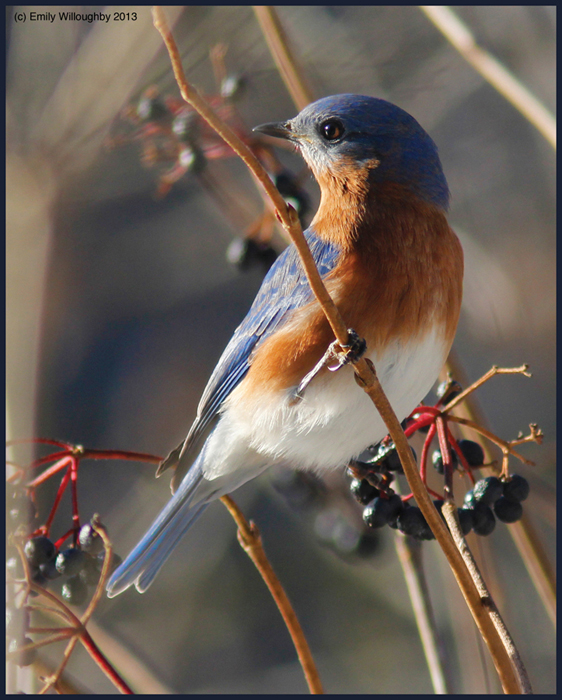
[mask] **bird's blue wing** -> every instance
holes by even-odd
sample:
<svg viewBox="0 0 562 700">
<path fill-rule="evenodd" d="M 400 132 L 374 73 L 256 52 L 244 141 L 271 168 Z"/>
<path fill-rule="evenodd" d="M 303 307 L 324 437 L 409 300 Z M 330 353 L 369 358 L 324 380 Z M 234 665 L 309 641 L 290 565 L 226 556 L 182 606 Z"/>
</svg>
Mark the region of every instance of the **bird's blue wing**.
<svg viewBox="0 0 562 700">
<path fill-rule="evenodd" d="M 189 450 L 195 446 L 207 427 L 217 414 L 223 402 L 243 378 L 249 369 L 251 354 L 267 337 L 275 331 L 291 312 L 307 304 L 313 298 L 311 290 L 295 247 L 291 245 L 279 257 L 270 269 L 247 315 L 232 337 L 209 380 L 198 407 L 197 416 L 185 441 L 165 459 L 159 470 L 159 474 L 170 466 L 175 466 L 181 457 L 182 463 Z M 338 247 L 318 238 L 309 227 L 305 235 L 320 273 L 323 278 L 335 267 L 341 252 Z"/>
</svg>

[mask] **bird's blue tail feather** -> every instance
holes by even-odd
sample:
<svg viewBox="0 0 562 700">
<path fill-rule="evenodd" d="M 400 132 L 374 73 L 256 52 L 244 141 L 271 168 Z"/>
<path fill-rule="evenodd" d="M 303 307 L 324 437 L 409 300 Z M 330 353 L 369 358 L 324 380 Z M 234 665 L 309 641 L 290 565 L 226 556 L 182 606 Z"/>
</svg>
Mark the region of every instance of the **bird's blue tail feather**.
<svg viewBox="0 0 562 700">
<path fill-rule="evenodd" d="M 138 592 L 145 592 L 174 548 L 188 529 L 205 509 L 208 504 L 206 500 L 199 500 L 192 504 L 197 489 L 204 477 L 202 473 L 203 451 L 184 478 L 175 494 L 161 512 L 143 538 L 111 576 L 107 585 L 108 597 L 114 597 L 135 583 Z"/>
</svg>

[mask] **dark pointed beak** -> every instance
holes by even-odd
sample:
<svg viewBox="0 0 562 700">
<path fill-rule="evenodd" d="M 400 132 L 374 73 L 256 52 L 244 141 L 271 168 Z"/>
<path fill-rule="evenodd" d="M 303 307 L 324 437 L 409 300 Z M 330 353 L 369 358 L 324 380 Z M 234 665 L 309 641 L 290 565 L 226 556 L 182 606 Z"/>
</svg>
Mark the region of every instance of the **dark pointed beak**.
<svg viewBox="0 0 562 700">
<path fill-rule="evenodd" d="M 292 130 L 290 121 L 285 122 L 278 122 L 262 124 L 253 128 L 253 132 L 258 132 L 268 136 L 292 140 L 296 140 L 296 135 Z"/>
</svg>

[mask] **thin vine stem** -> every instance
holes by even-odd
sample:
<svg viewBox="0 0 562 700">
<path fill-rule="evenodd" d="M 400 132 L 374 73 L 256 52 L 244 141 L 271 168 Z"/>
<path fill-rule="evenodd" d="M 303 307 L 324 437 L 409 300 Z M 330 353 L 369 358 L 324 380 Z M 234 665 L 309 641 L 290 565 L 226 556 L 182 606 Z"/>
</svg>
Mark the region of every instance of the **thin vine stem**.
<svg viewBox="0 0 562 700">
<path fill-rule="evenodd" d="M 549 110 L 509 71 L 491 54 L 478 46 L 473 35 L 468 28 L 448 6 L 419 6 L 422 11 L 464 58 L 538 130 L 556 151 L 556 120 Z"/>
<path fill-rule="evenodd" d="M 259 530 L 253 522 L 248 523 L 238 506 L 230 496 L 224 496 L 220 499 L 235 521 L 238 527 L 238 539 L 240 544 L 257 568 L 276 603 L 290 634 L 305 676 L 311 694 L 324 694 L 317 669 L 309 647 L 301 626 L 294 610 L 264 551 Z"/>
<path fill-rule="evenodd" d="M 259 23 L 273 58 L 280 74 L 297 108 L 301 110 L 313 101 L 312 93 L 309 87 L 305 83 L 295 55 L 292 51 L 275 8 L 271 6 L 253 6 L 254 13 Z"/>
<path fill-rule="evenodd" d="M 516 646 L 488 590 L 484 580 L 472 555 L 460 528 L 456 506 L 451 500 L 443 505 L 442 512 L 454 540 L 477 587 L 482 601 L 486 604 L 491 619 L 499 634 L 510 657 L 512 664 L 516 670 L 521 694 L 533 694 L 528 676 Z"/>
<path fill-rule="evenodd" d="M 394 538 L 394 544 L 407 587 L 433 687 L 435 694 L 448 694 L 450 690 L 448 685 L 443 656 L 443 647 L 439 636 L 423 565 L 421 543 L 396 531 Z"/>
</svg>

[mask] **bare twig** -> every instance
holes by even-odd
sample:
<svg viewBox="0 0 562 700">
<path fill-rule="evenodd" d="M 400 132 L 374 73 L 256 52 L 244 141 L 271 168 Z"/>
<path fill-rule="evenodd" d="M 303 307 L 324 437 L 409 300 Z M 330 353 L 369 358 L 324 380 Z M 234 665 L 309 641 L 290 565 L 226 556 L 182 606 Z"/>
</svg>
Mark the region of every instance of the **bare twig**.
<svg viewBox="0 0 562 700">
<path fill-rule="evenodd" d="M 546 107 L 514 76 L 492 55 L 477 45 L 473 36 L 467 27 L 448 6 L 420 6 L 420 8 L 433 23 L 468 62 L 530 122 L 536 127 L 552 146 L 556 150 L 556 120 Z"/>
<path fill-rule="evenodd" d="M 450 531 L 477 588 L 483 604 L 488 608 L 489 614 L 507 650 L 517 675 L 517 680 L 522 694 L 532 694 L 531 686 L 525 669 L 516 647 L 489 592 L 464 538 L 458 521 L 457 510 L 454 502 L 447 502 L 443 505 L 442 512 Z"/>
<path fill-rule="evenodd" d="M 520 366 L 513 368 L 506 368 L 494 366 L 481 377 L 464 390 L 453 399 L 444 407 L 443 411 L 449 411 L 461 403 L 478 388 L 495 376 L 499 374 L 521 374 L 527 377 L 533 376 L 528 371 L 529 367 L 526 363 Z"/>
<path fill-rule="evenodd" d="M 238 539 L 242 547 L 255 565 L 269 589 L 277 605 L 293 641 L 311 693 L 316 694 L 323 694 L 321 682 L 309 647 L 297 617 L 291 604 L 264 551 L 257 526 L 253 522 L 248 523 L 239 508 L 230 496 L 223 496 L 221 500 L 232 516 L 238 527 Z"/>
<path fill-rule="evenodd" d="M 512 455 L 528 466 L 534 466 L 534 462 L 525 458 L 511 447 L 511 443 L 500 438 L 489 430 L 474 422 L 465 418 L 449 415 L 448 414 L 447 420 L 468 427 L 487 438 L 501 448 L 505 452 Z M 524 442 L 535 441 L 540 441 L 534 437 Z"/>
<path fill-rule="evenodd" d="M 397 532 L 394 538 L 395 548 L 403 571 L 427 664 L 435 694 L 450 694 L 444 669 L 442 654 L 442 646 L 440 642 L 425 575 L 423 568 L 421 542 Z"/>
<path fill-rule="evenodd" d="M 291 49 L 277 12 L 273 6 L 253 6 L 254 13 L 259 23 L 273 58 L 286 87 L 299 111 L 313 101 L 312 93 L 304 80 L 302 70 L 299 69 L 298 63 L 295 55 Z"/>
</svg>

